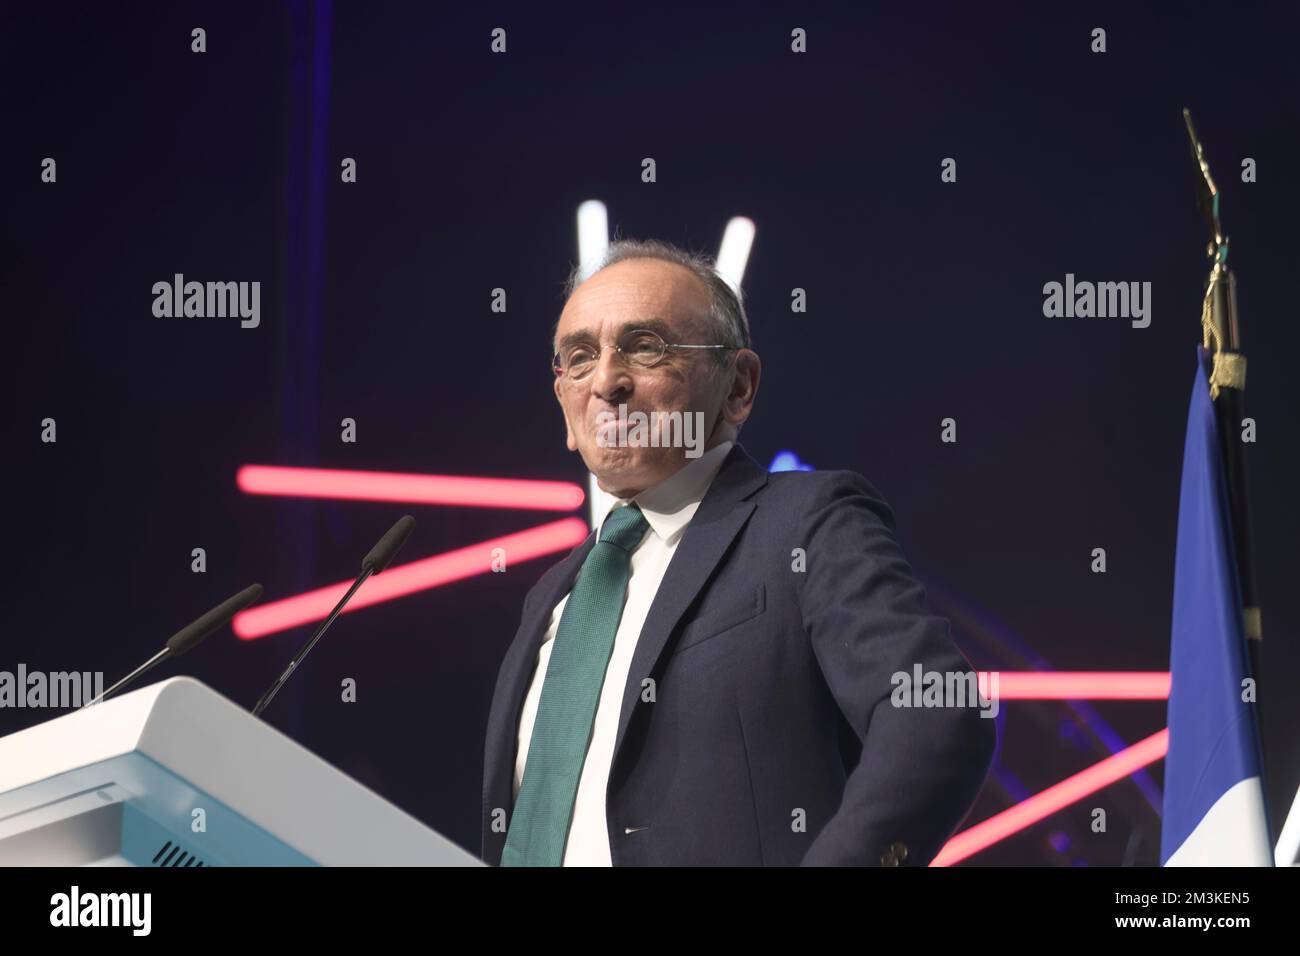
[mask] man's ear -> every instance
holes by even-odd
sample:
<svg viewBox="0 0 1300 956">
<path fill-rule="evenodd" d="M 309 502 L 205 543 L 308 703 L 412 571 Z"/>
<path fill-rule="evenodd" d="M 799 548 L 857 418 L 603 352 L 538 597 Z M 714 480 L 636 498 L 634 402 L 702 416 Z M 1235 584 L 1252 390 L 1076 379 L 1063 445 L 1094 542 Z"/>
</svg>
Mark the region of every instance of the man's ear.
<svg viewBox="0 0 1300 956">
<path fill-rule="evenodd" d="M 749 416 L 757 393 L 761 376 L 761 361 L 757 353 L 748 349 L 742 349 L 737 351 L 729 388 L 723 402 L 722 415 L 725 421 L 733 425 L 743 424 Z"/>
<path fill-rule="evenodd" d="M 578 448 L 574 435 L 570 427 L 568 417 L 567 410 L 564 405 L 562 390 L 561 378 L 557 376 L 553 381 L 554 391 L 557 401 L 560 405 L 565 423 L 566 435 L 566 445 L 569 451 L 576 452 Z"/>
</svg>

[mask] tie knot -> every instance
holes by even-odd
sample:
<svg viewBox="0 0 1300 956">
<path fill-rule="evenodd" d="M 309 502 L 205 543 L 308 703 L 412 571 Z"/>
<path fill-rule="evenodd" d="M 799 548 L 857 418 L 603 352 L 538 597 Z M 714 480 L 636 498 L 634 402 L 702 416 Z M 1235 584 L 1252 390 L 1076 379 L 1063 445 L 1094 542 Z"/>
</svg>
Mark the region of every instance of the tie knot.
<svg viewBox="0 0 1300 956">
<path fill-rule="evenodd" d="M 648 521 L 635 502 L 626 506 L 617 508 L 609 514 L 601 528 L 599 539 L 600 543 L 610 543 L 630 553 L 640 542 L 648 526 Z"/>
</svg>

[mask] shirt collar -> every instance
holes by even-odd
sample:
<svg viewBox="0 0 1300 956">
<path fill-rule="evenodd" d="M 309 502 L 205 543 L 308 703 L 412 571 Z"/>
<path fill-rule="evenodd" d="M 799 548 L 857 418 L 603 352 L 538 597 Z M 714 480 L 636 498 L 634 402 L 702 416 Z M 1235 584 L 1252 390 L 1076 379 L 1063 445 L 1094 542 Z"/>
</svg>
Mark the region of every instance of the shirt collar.
<svg viewBox="0 0 1300 956">
<path fill-rule="evenodd" d="M 726 457 L 733 445 L 732 441 L 724 441 L 688 463 L 668 478 L 630 498 L 619 498 L 597 527 L 597 538 L 607 516 L 616 509 L 634 501 L 640 508 L 654 533 L 665 543 L 680 533 L 691 520 Z"/>
</svg>

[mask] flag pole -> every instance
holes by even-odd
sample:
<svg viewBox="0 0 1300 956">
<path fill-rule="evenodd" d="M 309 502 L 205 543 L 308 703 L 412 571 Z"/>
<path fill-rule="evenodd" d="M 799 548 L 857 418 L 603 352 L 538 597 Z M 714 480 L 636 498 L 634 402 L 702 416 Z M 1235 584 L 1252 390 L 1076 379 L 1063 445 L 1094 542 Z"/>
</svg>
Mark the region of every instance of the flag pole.
<svg viewBox="0 0 1300 956">
<path fill-rule="evenodd" d="M 1213 361 L 1209 390 L 1215 408 L 1232 523 L 1234 550 L 1243 608 L 1243 624 L 1255 686 L 1262 751 L 1262 696 L 1260 686 L 1262 671 L 1262 623 L 1256 587 L 1250 505 L 1242 436 L 1246 359 L 1242 348 L 1237 317 L 1235 277 L 1228 266 L 1229 240 L 1223 232 L 1219 212 L 1219 192 L 1211 176 L 1202 145 L 1195 132 L 1189 110 L 1184 107 L 1183 116 L 1197 172 L 1198 205 L 1212 235 L 1206 251 L 1213 264 L 1206 284 L 1202 313 L 1203 344 Z"/>
</svg>

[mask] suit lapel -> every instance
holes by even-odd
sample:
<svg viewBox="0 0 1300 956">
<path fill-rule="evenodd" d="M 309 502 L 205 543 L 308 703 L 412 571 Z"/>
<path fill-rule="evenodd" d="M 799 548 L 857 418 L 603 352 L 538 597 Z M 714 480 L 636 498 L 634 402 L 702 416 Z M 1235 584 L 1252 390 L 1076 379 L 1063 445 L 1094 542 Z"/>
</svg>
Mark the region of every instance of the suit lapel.
<svg viewBox="0 0 1300 956">
<path fill-rule="evenodd" d="M 641 681 L 652 672 L 671 633 L 686 610 L 690 606 L 755 507 L 754 502 L 746 500 L 767 482 L 767 473 L 737 444 L 732 448 L 678 544 L 651 606 L 637 642 L 624 691 L 611 768 L 612 772 L 642 689 Z"/>
</svg>

